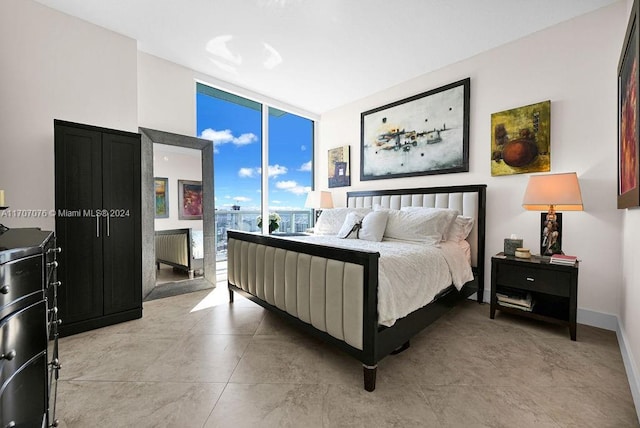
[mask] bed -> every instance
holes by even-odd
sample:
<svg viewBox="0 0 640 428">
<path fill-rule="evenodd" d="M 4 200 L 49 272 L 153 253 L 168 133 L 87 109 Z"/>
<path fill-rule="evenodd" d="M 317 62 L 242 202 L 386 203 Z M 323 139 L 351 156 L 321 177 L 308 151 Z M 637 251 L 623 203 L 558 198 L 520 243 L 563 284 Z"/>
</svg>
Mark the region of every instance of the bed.
<svg viewBox="0 0 640 428">
<path fill-rule="evenodd" d="M 379 307 L 384 306 L 378 300 L 386 273 L 380 267 L 387 258 L 368 244 L 361 248 L 328 245 L 326 239 L 310 242 L 297 236 L 272 236 L 240 231 L 228 231 L 228 284 L 230 301 L 233 302 L 233 293 L 237 293 L 268 309 L 281 315 L 310 334 L 336 346 L 362 362 L 365 391 L 375 390 L 377 363 L 388 355 L 407 349 L 412 337 L 452 308 L 458 302 L 475 294 L 478 302 L 482 302 L 484 289 L 486 185 L 463 185 L 429 188 L 347 192 L 347 208 L 353 210 L 369 208 L 377 210 L 409 211 L 420 208 L 455 209 L 460 216 L 473 218 L 473 226 L 466 239 L 471 276 L 459 289 L 453 284 L 446 285 L 430 302 L 384 325 L 379 318 Z"/>
<path fill-rule="evenodd" d="M 203 249 L 203 232 L 189 228 L 163 230 L 155 232 L 156 261 L 157 269 L 160 270 L 160 264 L 165 264 L 184 271 L 192 278 L 197 271 L 202 269 Z"/>
</svg>

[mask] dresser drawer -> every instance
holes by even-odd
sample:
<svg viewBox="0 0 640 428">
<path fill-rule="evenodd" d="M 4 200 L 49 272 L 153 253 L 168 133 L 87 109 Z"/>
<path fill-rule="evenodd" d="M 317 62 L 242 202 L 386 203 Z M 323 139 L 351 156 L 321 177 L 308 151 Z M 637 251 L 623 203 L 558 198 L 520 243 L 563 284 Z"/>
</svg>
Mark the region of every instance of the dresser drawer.
<svg viewBox="0 0 640 428">
<path fill-rule="evenodd" d="M 543 292 L 548 294 L 566 297 L 570 297 L 570 273 L 547 269 L 543 269 L 518 265 L 512 265 L 505 263 L 498 265 L 496 283 L 499 286 L 510 286 L 526 290 Z"/>
<path fill-rule="evenodd" d="M 0 362 L 0 385 L 4 384 L 21 366 L 47 347 L 46 316 L 46 303 L 44 299 L 39 301 L 0 320 L 0 354 L 5 356 Z"/>
<path fill-rule="evenodd" d="M 41 255 L 35 255 L 29 257 L 10 262 L 0 265 L 0 314 L 2 313 L 2 309 L 21 297 L 26 296 L 39 291 L 43 292 L 42 279 L 43 272 L 42 267 L 43 259 Z"/>
<path fill-rule="evenodd" d="M 10 380 L 0 387 L 0 427 L 14 426 L 19 427 L 42 427 L 46 419 L 47 391 L 47 383 L 43 374 L 46 373 L 46 356 L 44 350 L 27 363 L 21 367 Z"/>
</svg>

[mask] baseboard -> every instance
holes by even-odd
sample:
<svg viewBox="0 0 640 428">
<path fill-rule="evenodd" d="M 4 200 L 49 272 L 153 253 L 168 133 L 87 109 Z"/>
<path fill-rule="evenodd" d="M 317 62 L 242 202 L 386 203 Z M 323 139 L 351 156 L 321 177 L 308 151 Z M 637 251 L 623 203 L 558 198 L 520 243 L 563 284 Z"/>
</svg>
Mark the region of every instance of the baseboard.
<svg viewBox="0 0 640 428">
<path fill-rule="evenodd" d="M 638 418 L 640 421 L 640 379 L 638 376 L 638 370 L 635 361 L 636 361 L 631 351 L 624 329 L 618 321 L 616 332 L 624 365 L 628 380 Z"/>
<path fill-rule="evenodd" d="M 619 323 L 616 315 L 608 314 L 585 309 L 577 308 L 577 323 L 591 326 L 617 332 Z"/>
</svg>

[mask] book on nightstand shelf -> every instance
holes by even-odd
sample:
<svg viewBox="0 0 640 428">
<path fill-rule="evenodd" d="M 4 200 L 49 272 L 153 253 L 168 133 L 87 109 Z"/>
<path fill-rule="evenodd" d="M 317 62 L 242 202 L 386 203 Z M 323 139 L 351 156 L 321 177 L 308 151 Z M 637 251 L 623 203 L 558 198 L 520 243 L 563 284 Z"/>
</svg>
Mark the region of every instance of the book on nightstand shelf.
<svg viewBox="0 0 640 428">
<path fill-rule="evenodd" d="M 576 264 L 577 258 L 576 256 L 573 256 L 561 254 L 555 254 L 550 257 L 549 263 L 556 264 L 568 265 L 572 266 Z"/>
<path fill-rule="evenodd" d="M 498 303 L 502 306 L 510 307 L 519 309 L 530 312 L 533 310 L 534 302 L 530 293 L 511 291 L 505 292 L 497 292 L 496 296 Z"/>
</svg>

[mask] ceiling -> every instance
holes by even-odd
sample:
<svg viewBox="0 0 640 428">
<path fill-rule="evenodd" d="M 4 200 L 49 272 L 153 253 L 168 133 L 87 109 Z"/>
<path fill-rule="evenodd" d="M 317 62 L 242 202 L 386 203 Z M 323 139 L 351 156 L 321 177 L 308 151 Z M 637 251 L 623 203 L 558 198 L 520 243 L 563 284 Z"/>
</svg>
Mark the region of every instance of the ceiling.
<svg viewBox="0 0 640 428">
<path fill-rule="evenodd" d="M 319 114 L 407 80 L 451 64 L 561 22 L 613 3 L 618 0 L 296 0 L 35 0 L 45 5 L 135 39 L 140 50 L 280 101 L 313 114 Z"/>
</svg>

